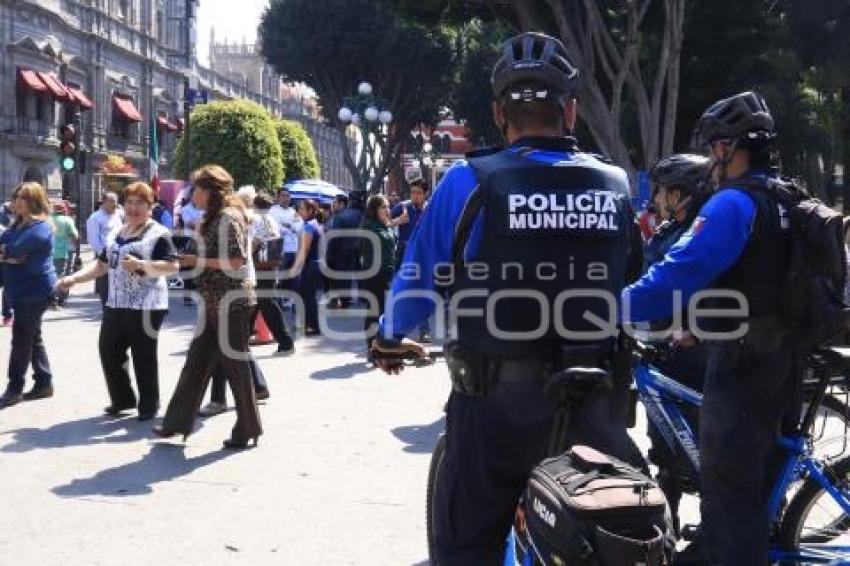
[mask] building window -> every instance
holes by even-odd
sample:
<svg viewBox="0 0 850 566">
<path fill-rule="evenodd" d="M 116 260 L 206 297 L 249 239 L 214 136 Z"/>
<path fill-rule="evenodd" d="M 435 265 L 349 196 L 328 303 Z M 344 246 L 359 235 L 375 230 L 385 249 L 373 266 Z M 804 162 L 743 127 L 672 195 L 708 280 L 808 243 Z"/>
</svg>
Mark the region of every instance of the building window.
<svg viewBox="0 0 850 566">
<path fill-rule="evenodd" d="M 155 27 L 154 34 L 158 42 L 161 43 L 163 42 L 163 23 L 164 25 L 163 13 L 161 9 L 157 9 L 155 19 Z"/>
<path fill-rule="evenodd" d="M 124 21 L 128 21 L 130 13 L 129 0 L 118 0 L 118 17 Z"/>
</svg>

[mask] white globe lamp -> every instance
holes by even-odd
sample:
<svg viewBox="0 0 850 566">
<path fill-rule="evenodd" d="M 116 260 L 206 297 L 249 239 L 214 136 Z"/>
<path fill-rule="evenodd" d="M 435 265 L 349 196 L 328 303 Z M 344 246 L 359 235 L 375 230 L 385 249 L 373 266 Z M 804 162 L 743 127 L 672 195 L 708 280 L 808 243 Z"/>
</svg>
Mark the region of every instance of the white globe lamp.
<svg viewBox="0 0 850 566">
<path fill-rule="evenodd" d="M 362 95 L 366 96 L 371 94 L 372 92 L 372 85 L 369 83 L 364 81 L 359 84 L 358 88 L 358 92 Z"/>
</svg>

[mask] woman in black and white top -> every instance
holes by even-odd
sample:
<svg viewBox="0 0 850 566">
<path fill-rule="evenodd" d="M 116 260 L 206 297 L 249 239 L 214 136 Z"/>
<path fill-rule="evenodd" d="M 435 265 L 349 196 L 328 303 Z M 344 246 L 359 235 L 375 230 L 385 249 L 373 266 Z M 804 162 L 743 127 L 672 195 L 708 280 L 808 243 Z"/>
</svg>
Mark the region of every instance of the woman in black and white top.
<svg viewBox="0 0 850 566">
<path fill-rule="evenodd" d="M 154 419 L 159 406 L 158 365 L 157 349 L 158 333 L 168 309 L 168 290 L 166 278 L 178 270 L 177 255 L 168 230 L 151 218 L 155 197 L 153 190 L 145 183 L 133 183 L 125 189 L 125 223 L 108 235 L 105 248 L 97 260 L 76 274 L 64 278 L 59 281 L 59 287 L 66 291 L 74 285 L 108 273 L 109 289 L 99 339 L 99 351 L 111 401 L 105 412 L 113 416 L 137 406 L 139 421 Z M 125 364 L 128 348 L 131 353 L 139 392 L 138 405 Z"/>
</svg>

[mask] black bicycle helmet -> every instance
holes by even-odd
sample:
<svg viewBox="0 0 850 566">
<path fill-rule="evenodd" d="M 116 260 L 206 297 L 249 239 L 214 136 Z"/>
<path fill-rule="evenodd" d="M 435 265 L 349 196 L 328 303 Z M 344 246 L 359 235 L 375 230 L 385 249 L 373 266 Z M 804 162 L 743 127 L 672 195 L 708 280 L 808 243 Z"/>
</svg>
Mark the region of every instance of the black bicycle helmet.
<svg viewBox="0 0 850 566">
<path fill-rule="evenodd" d="M 566 48 L 560 40 L 542 33 L 528 32 L 513 37 L 504 43 L 501 56 L 494 66 L 491 77 L 491 81 L 494 97 L 498 98 L 503 95 L 509 86 L 521 83 L 546 85 L 559 94 L 570 94 L 573 90 L 579 74 L 577 69 L 570 63 Z"/>
<path fill-rule="evenodd" d="M 719 101 L 710 106 L 703 114 L 698 121 L 693 134 L 693 144 L 695 148 L 701 148 L 711 142 L 719 139 L 736 140 L 747 140 L 753 142 L 763 141 L 768 142 L 776 137 L 773 117 L 763 97 L 751 91 L 747 91 Z"/>
<path fill-rule="evenodd" d="M 674 154 L 658 160 L 651 168 L 649 172 L 650 179 L 653 184 L 679 187 L 689 193 L 700 190 L 708 176 L 708 166 L 709 160 L 705 157 L 699 155 L 685 154 Z"/>
</svg>

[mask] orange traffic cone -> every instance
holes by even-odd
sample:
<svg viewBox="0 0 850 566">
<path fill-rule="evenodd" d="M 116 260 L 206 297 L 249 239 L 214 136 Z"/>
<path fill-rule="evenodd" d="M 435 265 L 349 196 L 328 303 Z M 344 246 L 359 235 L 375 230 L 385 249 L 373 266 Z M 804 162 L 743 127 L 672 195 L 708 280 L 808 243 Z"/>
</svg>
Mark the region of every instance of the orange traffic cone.
<svg viewBox="0 0 850 566">
<path fill-rule="evenodd" d="M 258 345 L 264 345 L 272 343 L 275 341 L 273 336 L 263 318 L 262 314 L 258 314 L 254 327 L 256 336 L 252 343 Z"/>
</svg>

